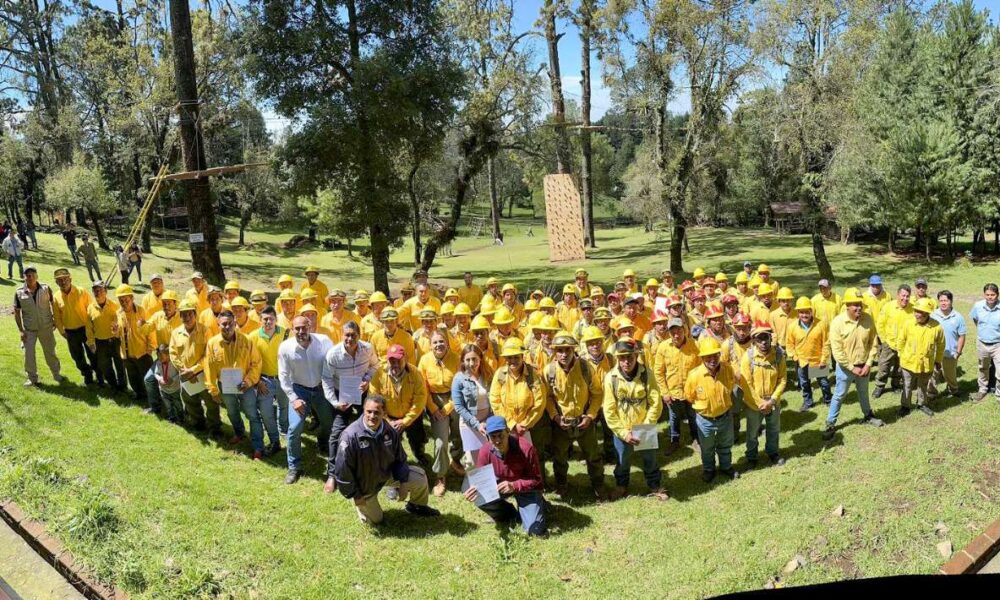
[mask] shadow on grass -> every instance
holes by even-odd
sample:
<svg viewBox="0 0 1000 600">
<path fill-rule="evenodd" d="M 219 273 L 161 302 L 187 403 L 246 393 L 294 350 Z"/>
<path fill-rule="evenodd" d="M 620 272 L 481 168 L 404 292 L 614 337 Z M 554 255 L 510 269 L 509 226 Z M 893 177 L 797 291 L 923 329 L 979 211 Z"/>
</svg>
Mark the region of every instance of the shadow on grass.
<svg viewBox="0 0 1000 600">
<path fill-rule="evenodd" d="M 448 534 L 457 537 L 462 537 L 478 529 L 479 525 L 452 513 L 443 513 L 438 517 L 423 518 L 411 515 L 404 510 L 396 508 L 386 509 L 383 505 L 384 513 L 384 521 L 372 529 L 372 534 L 378 538 L 420 539 L 432 536 Z"/>
</svg>

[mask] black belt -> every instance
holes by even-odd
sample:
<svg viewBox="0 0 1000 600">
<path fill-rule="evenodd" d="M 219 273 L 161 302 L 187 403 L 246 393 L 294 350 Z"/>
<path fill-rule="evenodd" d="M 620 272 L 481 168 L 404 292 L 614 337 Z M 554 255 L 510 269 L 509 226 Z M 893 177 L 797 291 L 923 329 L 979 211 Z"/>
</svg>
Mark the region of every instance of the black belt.
<svg viewBox="0 0 1000 600">
<path fill-rule="evenodd" d="M 295 384 L 304 389 L 311 391 L 321 391 L 323 386 L 319 385 L 312 387 L 306 386 L 299 384 Z"/>
<path fill-rule="evenodd" d="M 703 415 L 698 415 L 705 419 L 713 422 L 721 420 L 725 418 L 731 418 L 731 416 L 728 412 L 721 415 L 718 417 L 710 417 Z"/>
</svg>

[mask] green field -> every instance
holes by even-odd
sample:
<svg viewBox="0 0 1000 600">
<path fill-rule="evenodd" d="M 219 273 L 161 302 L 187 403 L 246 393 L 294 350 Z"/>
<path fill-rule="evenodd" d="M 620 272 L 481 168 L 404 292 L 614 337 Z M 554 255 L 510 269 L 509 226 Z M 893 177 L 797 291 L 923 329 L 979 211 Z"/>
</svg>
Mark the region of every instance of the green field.
<svg viewBox="0 0 1000 600">
<path fill-rule="evenodd" d="M 877 415 L 889 424 L 882 429 L 858 426 L 860 414 L 853 391 L 840 417 L 843 428 L 831 444 L 821 442 L 822 407 L 800 415 L 798 392 L 787 393 L 780 445 L 788 463 L 780 468 L 760 468 L 731 483 L 702 484 L 699 459 L 688 447 L 662 463 L 671 500 L 663 504 L 640 497 L 598 506 L 586 499 L 587 478 L 581 463 L 572 465 L 571 482 L 581 493 L 571 504 L 551 496 L 551 538 L 530 541 L 517 534 L 503 541 L 488 520 L 454 491 L 430 502 L 445 514 L 438 520 L 414 520 L 388 501 L 387 524 L 373 531 L 359 524 L 350 501 L 321 493 L 321 468 L 310 441 L 305 447 L 309 475 L 296 486 L 284 486 L 285 454 L 254 464 L 244 448 L 229 447 L 142 413 L 142 407 L 83 388 L 63 345 L 59 352 L 72 385 L 22 391 L 21 356 L 9 308 L 14 285 L 0 281 L 4 318 L 0 323 L 0 367 L 6 375 L 0 393 L 0 499 L 11 498 L 46 524 L 83 563 L 138 598 L 216 596 L 249 598 L 394 597 L 550 597 L 566 595 L 691 598 L 762 587 L 774 576 L 789 586 L 858 577 L 933 572 L 944 562 L 935 545 L 946 538 L 960 549 L 1000 514 L 1000 406 L 992 399 L 978 403 L 939 400 L 932 420 L 917 412 L 897 421 L 898 393 L 872 401 Z M 685 266 L 736 273 L 744 259 L 768 262 L 775 277 L 798 293 L 813 293 L 817 277 L 808 238 L 754 231 L 694 229 Z M 531 286 L 566 282 L 577 265 L 549 265 L 543 223 L 533 223 L 534 237 L 525 237 L 528 220 L 507 223 L 506 246 L 494 248 L 488 238 L 464 238 L 454 243 L 454 257 L 440 258 L 431 273 L 432 282 L 456 281 L 466 269 Z M 227 229 L 223 253 L 228 275 L 239 277 L 245 289 L 272 284 L 282 272 L 298 274 L 307 263 L 319 263 L 328 284 L 370 288 L 370 268 L 364 261 L 347 259 L 344 252 L 291 252 L 278 247 L 291 232 L 248 232 L 249 250 L 234 247 L 235 230 Z M 956 308 L 966 314 L 985 281 L 996 279 L 995 263 L 948 267 L 896 260 L 870 246 L 827 246 L 840 288 L 859 284 L 874 269 L 885 275 L 889 288 L 924 274 L 934 290 L 946 287 L 956 292 Z M 613 282 L 625 267 L 655 277 L 666 263 L 666 238 L 639 229 L 598 230 L 599 247 L 584 264 L 597 282 Z M 144 274 L 163 272 L 170 288 L 187 289 L 186 244 L 164 243 L 144 263 Z M 42 234 L 43 252 L 30 254 L 46 282 L 68 256 L 61 238 Z M 402 282 L 412 268 L 412 250 L 406 246 L 393 254 L 394 283 Z M 975 392 L 974 342 L 962 360 L 963 392 Z M 797 555 L 806 563 L 788 575 L 782 568 Z M 633 469 L 633 491 L 643 491 L 640 471 Z M 78 284 L 85 280 L 85 269 L 72 269 Z M 743 447 L 733 449 L 742 468 Z M 842 504 L 843 517 L 831 513 Z"/>
</svg>

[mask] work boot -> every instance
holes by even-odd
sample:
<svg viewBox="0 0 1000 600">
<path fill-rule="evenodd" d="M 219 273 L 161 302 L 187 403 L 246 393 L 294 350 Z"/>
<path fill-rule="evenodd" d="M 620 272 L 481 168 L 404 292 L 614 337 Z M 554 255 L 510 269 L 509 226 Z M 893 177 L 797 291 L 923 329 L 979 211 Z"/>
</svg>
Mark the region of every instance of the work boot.
<svg viewBox="0 0 1000 600">
<path fill-rule="evenodd" d="M 833 439 L 836 431 L 835 425 L 828 422 L 822 433 L 822 439 L 825 441 L 829 441 Z"/>
<path fill-rule="evenodd" d="M 869 414 L 865 416 L 864 422 L 869 425 L 876 427 L 882 427 L 886 424 L 881 420 L 875 417 L 873 413 L 869 413 Z"/>
<path fill-rule="evenodd" d="M 987 396 L 987 392 L 977 392 L 973 399 L 973 401 L 977 402 L 981 401 Z"/>
<path fill-rule="evenodd" d="M 734 480 L 740 478 L 740 472 L 733 468 L 729 468 L 731 469 L 720 470 L 721 473 L 727 476 L 730 480 Z"/>
<path fill-rule="evenodd" d="M 785 464 L 785 459 L 777 454 L 769 455 L 769 458 L 774 466 L 781 466 Z"/>
<path fill-rule="evenodd" d="M 410 514 L 421 517 L 436 517 L 441 515 L 440 511 L 426 505 L 419 505 L 408 501 L 404 508 Z"/>
<path fill-rule="evenodd" d="M 623 486 L 616 486 L 613 491 L 609 495 L 609 500 L 614 501 L 624 498 L 628 496 L 628 489 Z"/>
<path fill-rule="evenodd" d="M 659 501 L 665 501 L 669 499 L 669 495 L 664 488 L 660 487 L 650 492 L 647 497 L 655 499 Z"/>
<path fill-rule="evenodd" d="M 680 443 L 679 439 L 675 439 L 670 441 L 665 451 L 665 455 L 668 456 L 672 454 L 677 451 L 680 447 Z"/>
<path fill-rule="evenodd" d="M 872 398 L 876 399 L 880 398 L 883 395 L 884 391 L 884 387 L 878 385 L 872 393 Z"/>
<path fill-rule="evenodd" d="M 800 408 L 799 408 L 798 412 L 803 413 L 807 412 L 815 406 L 814 403 L 810 402 L 804 402 Z"/>
<path fill-rule="evenodd" d="M 702 472 L 702 478 L 705 483 L 710 483 L 715 477 L 717 473 L 713 470 L 707 470 Z"/>
<path fill-rule="evenodd" d="M 750 459 L 748 457 L 747 461 L 748 469 L 754 469 L 756 468 L 758 464 L 758 460 L 756 458 Z"/>
<path fill-rule="evenodd" d="M 918 406 L 918 411 L 919 410 L 927 416 L 929 417 L 933 417 L 935 413 L 932 409 L 925 405 L 920 405 L 922 406 Z"/>
<path fill-rule="evenodd" d="M 289 469 L 287 473 L 285 478 L 284 483 L 289 485 L 294 484 L 298 481 L 301 475 L 300 471 L 293 469 Z"/>
</svg>

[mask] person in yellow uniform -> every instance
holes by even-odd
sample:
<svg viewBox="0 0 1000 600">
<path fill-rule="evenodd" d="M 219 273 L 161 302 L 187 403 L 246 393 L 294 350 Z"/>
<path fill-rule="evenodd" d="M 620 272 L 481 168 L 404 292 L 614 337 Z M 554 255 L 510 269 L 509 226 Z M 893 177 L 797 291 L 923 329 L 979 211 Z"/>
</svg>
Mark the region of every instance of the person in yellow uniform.
<svg viewBox="0 0 1000 600">
<path fill-rule="evenodd" d="M 580 317 L 580 313 L 578 305 L 577 292 L 575 284 L 566 284 L 563 288 L 563 300 L 556 307 L 556 316 L 562 329 L 572 330 Z"/>
<path fill-rule="evenodd" d="M 421 326 L 422 312 L 426 309 L 432 309 L 435 314 L 435 319 L 441 308 L 441 302 L 430 294 L 430 287 L 426 284 L 418 284 L 416 287 L 416 295 L 405 302 L 399 311 L 400 318 L 408 318 L 408 330 L 414 332 L 418 331 Z"/>
<path fill-rule="evenodd" d="M 437 312 L 430 308 L 427 308 L 421 311 L 420 316 L 421 328 L 417 330 L 413 333 L 413 338 L 417 361 L 418 365 L 422 356 L 432 351 L 432 336 L 440 330 Z M 446 332 L 446 338 L 452 351 L 457 354 L 461 348 L 457 340 L 453 340 Z"/>
<path fill-rule="evenodd" d="M 355 308 L 354 311 L 359 320 L 364 318 L 371 311 L 370 304 L 370 294 L 365 290 L 360 289 L 355 291 L 353 300 Z"/>
<path fill-rule="evenodd" d="M 248 301 L 243 296 L 239 296 L 230 302 L 230 309 L 234 315 L 237 330 L 244 335 L 249 335 L 257 331 L 260 326 L 260 322 L 257 317 L 256 312 L 252 310 Z"/>
<path fill-rule="evenodd" d="M 648 318 L 651 319 L 656 308 L 656 301 L 659 294 L 659 282 L 655 279 L 647 279 L 644 289 L 644 304 L 642 308 L 641 313 Z"/>
<path fill-rule="evenodd" d="M 227 281 L 223 288 L 224 294 L 224 303 L 227 308 L 231 305 L 232 301 L 241 295 L 241 287 L 239 281 Z"/>
<path fill-rule="evenodd" d="M 761 283 L 767 283 L 771 286 L 772 290 L 778 290 L 780 287 L 780 283 L 771 276 L 771 270 L 768 265 L 761 263 L 757 269 L 757 274 L 760 279 Z"/>
<path fill-rule="evenodd" d="M 534 298 L 529 298 L 524 304 L 524 317 L 517 325 L 518 335 L 523 341 L 529 333 L 529 322 L 532 315 L 538 311 L 538 303 Z"/>
<path fill-rule="evenodd" d="M 279 293 L 287 289 L 294 292 L 294 281 L 291 275 L 285 274 L 282 274 L 277 281 L 277 289 Z"/>
<path fill-rule="evenodd" d="M 296 316 L 302 316 L 306 318 L 309 324 L 310 331 L 308 332 L 323 336 L 333 345 L 332 341 L 334 334 L 328 329 L 319 324 L 319 317 L 318 308 L 316 305 L 305 303 L 298 311 Z"/>
<path fill-rule="evenodd" d="M 776 307 L 774 301 L 774 290 L 769 283 L 761 283 L 758 287 L 757 291 L 756 302 L 752 302 L 753 307 L 749 313 L 752 322 L 769 322 L 772 309 Z"/>
<path fill-rule="evenodd" d="M 934 300 L 923 296 L 914 303 L 913 315 L 900 329 L 897 341 L 900 366 L 903 373 L 903 391 L 901 401 L 900 416 L 905 416 L 911 411 L 911 398 L 916 391 L 916 408 L 928 416 L 933 416 L 934 412 L 928 405 L 934 371 L 941 369 L 944 357 L 945 343 L 944 331 L 937 321 L 930 317 L 936 308 Z"/>
<path fill-rule="evenodd" d="M 826 373 L 829 362 L 828 326 L 815 316 L 812 304 L 808 297 L 803 296 L 796 301 L 795 310 L 797 318 L 788 325 L 785 345 L 789 358 L 796 363 L 796 370 L 803 399 L 799 412 L 806 412 L 814 406 L 811 382 L 812 377 L 810 370 L 822 370 L 815 378 L 820 386 L 823 404 L 829 404 L 831 397 L 830 381 Z"/>
<path fill-rule="evenodd" d="M 622 316 L 616 322 L 614 331 L 613 342 L 605 349 L 609 352 L 614 352 L 614 343 L 621 339 L 631 339 L 639 350 L 639 354 L 638 361 L 643 362 L 645 358 L 641 342 L 635 339 L 636 331 L 636 327 L 628 317 Z"/>
<path fill-rule="evenodd" d="M 591 285 L 591 291 L 590 298 L 593 302 L 595 307 L 603 307 L 607 306 L 607 299 L 605 294 L 603 290 L 600 286 Z"/>
<path fill-rule="evenodd" d="M 900 285 L 897 291 L 895 302 L 888 302 L 882 305 L 877 315 L 873 315 L 881 344 L 879 348 L 878 363 L 878 369 L 875 380 L 875 387 L 872 396 L 877 399 L 883 394 L 886 384 L 891 380 L 892 388 L 897 389 L 901 387 L 902 374 L 900 372 L 898 338 L 902 330 L 913 318 L 913 306 L 909 301 L 911 293 L 910 285 L 904 283 Z"/>
<path fill-rule="evenodd" d="M 623 273 L 623 281 L 625 285 L 625 291 L 630 294 L 640 293 L 636 280 L 636 274 L 634 270 L 630 269 L 626 269 Z"/>
<path fill-rule="evenodd" d="M 418 269 L 414 273 L 413 278 L 414 284 L 417 288 L 422 284 L 427 285 L 430 296 L 436 299 L 440 302 L 441 300 L 439 292 L 436 286 L 430 283 L 428 279 L 428 274 L 426 270 Z"/>
<path fill-rule="evenodd" d="M 187 299 L 178 308 L 183 326 L 175 329 L 171 335 L 169 352 L 171 363 L 178 369 L 181 380 L 195 386 L 201 384 L 202 389 L 197 392 L 190 392 L 182 383 L 181 396 L 189 423 L 195 430 L 207 430 L 213 436 L 221 435 L 220 405 L 212 401 L 203 385 L 204 358 L 209 337 L 207 329 L 198 321 L 198 310 L 196 304 Z"/>
<path fill-rule="evenodd" d="M 505 306 L 501 306 L 494 315 L 493 324 L 494 328 L 491 332 L 490 337 L 498 346 L 502 347 L 506 340 L 512 337 L 519 337 L 518 332 L 514 329 L 515 317 Z"/>
<path fill-rule="evenodd" d="M 674 277 L 671 270 L 667 269 L 661 270 L 661 282 L 658 290 L 658 294 L 665 297 L 668 297 L 676 293 Z"/>
<path fill-rule="evenodd" d="M 479 286 L 473 283 L 473 274 L 467 270 L 463 276 L 464 284 L 457 289 L 458 294 L 462 302 L 466 304 L 474 311 L 478 306 L 483 296 L 483 291 Z"/>
<path fill-rule="evenodd" d="M 655 356 L 653 369 L 662 399 L 668 410 L 670 443 L 665 452 L 667 456 L 679 449 L 681 444 L 681 422 L 687 419 L 692 445 L 696 445 L 698 440 L 698 431 L 695 414 L 684 392 L 684 387 L 689 373 L 701 363 L 695 341 L 688 333 L 687 324 L 681 318 L 673 317 L 666 323 L 671 338 L 658 346 Z"/>
<path fill-rule="evenodd" d="M 594 325 L 601 333 L 604 339 L 604 348 L 607 349 L 614 339 L 614 332 L 611 326 L 612 318 L 610 310 L 606 307 L 601 307 L 594 310 Z"/>
<path fill-rule="evenodd" d="M 729 288 L 729 279 L 727 275 L 723 272 L 718 272 L 714 278 L 717 288 L 717 293 L 721 296 L 730 293 Z"/>
<path fill-rule="evenodd" d="M 556 358 L 546 366 L 544 374 L 549 390 L 547 413 L 552 422 L 552 434 L 551 441 L 556 492 L 562 497 L 567 497 L 568 490 L 569 453 L 574 441 L 578 444 L 585 461 L 593 493 L 600 500 L 605 499 L 603 463 L 598 443 L 596 419 L 603 402 L 603 382 L 587 363 L 577 357 L 578 340 L 565 331 L 559 331 L 552 342 Z"/>
<path fill-rule="evenodd" d="M 484 363 L 489 369 L 490 373 L 495 373 L 505 362 L 501 355 L 502 346 L 498 344 L 491 337 L 491 328 L 489 322 L 481 315 L 477 315 L 472 321 L 470 325 L 470 332 L 473 339 L 469 342 L 479 348 Z"/>
<path fill-rule="evenodd" d="M 694 325 L 694 320 L 687 313 L 682 297 L 678 294 L 673 294 L 667 298 L 666 304 L 667 306 L 668 317 L 681 319 L 685 324 L 686 331 L 690 336 Z"/>
<path fill-rule="evenodd" d="M 726 315 L 720 304 L 713 302 L 706 309 L 705 317 L 706 325 L 699 337 L 699 341 L 708 337 L 712 337 L 722 345 L 726 343 L 732 334 L 730 327 L 726 322 Z"/>
<path fill-rule="evenodd" d="M 765 438 L 765 453 L 773 465 L 779 466 L 785 463 L 779 452 L 780 420 L 781 397 L 785 390 L 787 379 L 786 357 L 783 349 L 773 341 L 774 334 L 772 326 L 768 323 L 761 323 L 750 333 L 754 343 L 741 360 L 739 384 L 743 391 L 744 411 L 747 421 L 746 444 L 746 458 L 750 468 L 756 467 L 758 460 L 758 432 L 763 425 Z"/>
<path fill-rule="evenodd" d="M 719 292 L 714 277 L 708 274 L 702 281 L 702 291 L 705 295 L 707 302 L 711 302 L 716 301 L 719 297 Z"/>
<path fill-rule="evenodd" d="M 166 290 L 160 297 L 161 310 L 151 315 L 145 312 L 149 326 L 153 332 L 157 349 L 163 346 L 168 346 L 173 330 L 182 325 L 181 318 L 177 311 L 178 301 L 176 293 L 171 290 Z M 160 392 L 160 387 L 153 368 L 149 368 L 144 377 L 144 384 L 149 398 L 162 399 Z M 173 418 L 173 422 L 179 422 L 180 413 L 172 414 L 171 406 L 164 402 L 164 406 L 168 409 L 166 415 Z M 180 402 L 179 396 L 174 396 L 176 403 Z"/>
<path fill-rule="evenodd" d="M 278 377 L 278 354 L 281 343 L 290 337 L 294 337 L 294 331 L 280 327 L 277 323 L 277 313 L 273 307 L 267 306 L 261 313 L 261 323 L 259 328 L 247 336 L 257 349 L 261 360 L 261 375 L 256 387 L 258 407 L 265 430 L 272 431 L 271 426 L 276 427 L 277 435 L 288 435 L 288 398 L 281 386 Z M 280 441 L 275 437 L 264 453 L 271 456 L 280 451 Z"/>
<path fill-rule="evenodd" d="M 735 438 L 732 413 L 732 393 L 737 384 L 736 377 L 732 366 L 721 358 L 722 347 L 713 339 L 709 338 L 699 343 L 699 356 L 703 363 L 689 372 L 684 388 L 684 394 L 696 414 L 704 482 L 710 482 L 715 478 L 717 470 L 731 479 L 739 478 L 739 472 L 732 466 L 732 448 Z"/>
<path fill-rule="evenodd" d="M 702 281 L 706 276 L 706 272 L 704 268 L 700 267 L 696 267 L 692 274 L 692 279 L 695 284 L 700 287 L 702 286 Z"/>
<path fill-rule="evenodd" d="M 696 326 L 699 335 L 706 325 L 705 314 L 707 303 L 707 299 L 704 293 L 700 290 L 696 289 L 690 295 L 691 310 L 687 312 L 693 323 L 693 330 Z"/>
<path fill-rule="evenodd" d="M 810 301 L 813 314 L 816 320 L 822 323 L 828 329 L 833 320 L 841 311 L 842 304 L 840 295 L 833 291 L 829 280 L 824 278 L 818 281 L 818 286 L 819 292 L 813 296 Z"/>
<path fill-rule="evenodd" d="M 735 377 L 739 378 L 740 374 L 739 367 L 746 352 L 752 344 L 751 333 L 752 329 L 750 316 L 744 313 L 739 313 L 733 323 L 733 334 L 726 343 L 722 344 L 722 360 L 732 367 Z M 732 416 L 734 424 L 734 436 L 740 432 L 740 421 L 742 414 L 742 389 L 737 386 L 734 391 Z"/>
<path fill-rule="evenodd" d="M 313 290 L 316 294 L 318 298 L 327 298 L 329 291 L 328 286 L 322 281 L 318 277 L 320 271 L 318 267 L 310 265 L 305 269 L 304 273 L 306 279 L 301 286 L 300 293 L 307 288 Z"/>
<path fill-rule="evenodd" d="M 95 342 L 95 360 L 94 369 L 99 387 L 105 383 L 117 391 L 124 392 L 126 384 L 126 374 L 120 352 L 120 345 L 117 328 L 117 315 L 119 308 L 119 304 L 108 297 L 106 286 L 103 281 L 95 281 L 92 287 L 94 301 L 88 306 L 88 315 Z"/>
<path fill-rule="evenodd" d="M 586 298 L 590 298 L 592 289 L 589 280 L 589 274 L 584 268 L 579 268 L 574 271 L 574 285 L 576 289 L 578 298 L 582 299 Z"/>
<path fill-rule="evenodd" d="M 207 309 L 200 311 L 198 318 L 199 322 L 205 327 L 211 337 L 219 333 L 219 328 L 216 320 L 223 310 L 224 296 L 222 290 L 214 286 L 209 286 L 208 292 L 209 306 Z"/>
<path fill-rule="evenodd" d="M 376 355 L 380 361 L 385 361 L 390 346 L 397 345 L 403 347 L 406 352 L 406 360 L 415 367 L 417 363 L 417 355 L 413 338 L 398 325 L 398 311 L 393 308 L 384 308 L 381 314 L 381 321 L 383 328 L 375 331 L 371 337 L 370 342 Z"/>
<path fill-rule="evenodd" d="M 203 275 L 200 271 L 194 271 L 191 276 L 192 286 L 186 293 L 185 299 L 194 305 L 199 314 L 210 306 L 208 295 L 209 286 L 207 284 Z"/>
<path fill-rule="evenodd" d="M 541 321 L 533 330 L 537 344 L 532 350 L 529 356 L 533 367 L 541 373 L 554 356 L 554 349 L 550 346 L 556 332 L 560 329 L 559 323 L 554 316 L 546 316 Z"/>
<path fill-rule="evenodd" d="M 735 295 L 739 303 L 740 310 L 746 312 L 748 309 L 748 304 L 753 297 L 753 296 L 749 289 L 749 277 L 745 272 L 741 272 L 736 276 L 734 281 L 735 287 L 734 295 Z"/>
<path fill-rule="evenodd" d="M 629 319 L 635 327 L 635 331 L 633 335 L 633 340 L 642 340 L 646 333 L 652 329 L 652 324 L 648 318 L 642 314 L 642 308 L 644 304 L 642 296 L 637 293 L 633 293 L 626 298 L 623 303 L 623 315 Z"/>
<path fill-rule="evenodd" d="M 520 323 L 524 316 L 524 307 L 517 299 L 517 287 L 509 283 L 503 286 L 501 290 L 502 300 L 501 304 L 497 308 L 505 308 L 510 311 L 514 318 L 514 323 Z"/>
<path fill-rule="evenodd" d="M 120 342 L 121 355 L 123 360 L 127 379 L 135 400 L 143 404 L 148 404 L 147 413 L 159 414 L 163 411 L 158 397 L 149 397 L 144 382 L 144 377 L 152 366 L 153 361 L 152 357 L 157 347 L 155 333 L 150 325 L 145 320 L 145 315 L 135 302 L 132 288 L 126 284 L 116 287 L 116 298 L 120 306 L 117 317 L 118 325 L 117 329 Z"/>
<path fill-rule="evenodd" d="M 588 363 L 588 367 L 595 371 L 595 375 L 602 384 L 605 376 L 614 366 L 614 361 L 611 355 L 606 350 L 606 339 L 603 333 L 594 325 L 583 330 L 580 342 L 580 358 Z M 601 427 L 602 451 L 605 463 L 613 463 L 616 456 L 613 443 L 613 436 L 603 416 L 603 411 L 599 411 L 598 418 Z"/>
<path fill-rule="evenodd" d="M 780 347 L 787 352 L 785 345 L 786 335 L 788 324 L 792 314 L 792 308 L 791 303 L 796 299 L 791 289 L 787 287 L 780 288 L 776 296 L 777 306 L 772 309 L 769 319 L 769 322 L 773 330 L 773 336 L 772 343 Z"/>
<path fill-rule="evenodd" d="M 580 316 L 570 333 L 574 338 L 579 339 L 582 335 L 582 331 L 588 327 L 594 325 L 594 306 L 591 298 L 584 298 L 579 301 Z"/>
<path fill-rule="evenodd" d="M 877 427 L 883 427 L 885 422 L 875 417 L 870 407 L 868 396 L 868 384 L 870 371 L 877 355 L 877 334 L 874 321 L 870 314 L 863 310 L 863 299 L 851 290 L 847 290 L 844 295 L 845 311 L 836 317 L 830 327 L 829 334 L 832 354 L 836 365 L 836 385 L 823 433 L 823 439 L 827 441 L 833 439 L 841 404 L 845 398 L 851 383 L 855 384 L 864 423 Z"/>
<path fill-rule="evenodd" d="M 209 340 L 206 351 L 206 387 L 214 402 L 225 405 L 234 434 L 229 444 L 234 445 L 241 444 L 247 433 L 242 416 L 246 415 L 250 424 L 250 438 L 254 461 L 263 459 L 265 450 L 264 439 L 264 425 L 261 413 L 272 409 L 269 405 L 262 407 L 258 404 L 257 386 L 261 372 L 261 359 L 257 347 L 243 334 L 238 331 L 233 311 L 226 310 L 218 317 L 220 333 Z M 232 390 L 226 390 L 223 370 L 239 371 L 240 380 Z M 279 442 L 277 428 L 272 413 L 269 423 L 268 435 L 272 445 Z"/>
<path fill-rule="evenodd" d="M 671 340 L 667 325 L 670 318 L 668 314 L 664 312 L 656 312 L 653 316 L 652 321 L 653 329 L 646 333 L 642 341 L 643 364 L 655 369 L 655 359 L 658 348 L 661 343 L 667 343 Z M 661 392 L 665 389 L 661 385 Z"/>
<path fill-rule="evenodd" d="M 455 308 L 453 313 L 455 324 L 450 333 L 453 338 L 461 345 L 470 344 L 474 342 L 475 337 L 471 330 L 472 312 L 469 306 L 461 301 Z"/>
<path fill-rule="evenodd" d="M 333 335 L 332 341 L 336 344 L 341 341 L 342 331 L 343 324 L 349 321 L 354 321 L 360 328 L 361 320 L 356 313 L 350 310 L 345 307 L 347 294 L 342 289 L 334 289 L 329 292 L 327 299 L 329 311 L 321 318 L 320 324 L 331 332 Z"/>
<path fill-rule="evenodd" d="M 486 289 L 484 292 L 482 300 L 489 298 L 493 305 L 499 305 L 502 300 L 502 296 L 500 292 L 500 281 L 495 277 L 489 277 L 486 282 Z"/>
<path fill-rule="evenodd" d="M 371 294 L 369 298 L 370 311 L 361 318 L 360 324 L 362 341 L 370 342 L 373 335 L 377 330 L 382 329 L 381 315 L 383 311 L 388 304 L 388 299 L 382 291 L 376 291 Z"/>
<path fill-rule="evenodd" d="M 874 272 L 869 278 L 869 288 L 862 294 L 863 308 L 873 319 L 877 319 L 882 307 L 886 304 L 890 302 L 890 297 L 883 287 L 883 282 L 881 276 Z"/>
<path fill-rule="evenodd" d="M 551 315 L 555 316 L 557 311 L 557 306 L 554 300 L 548 296 L 544 296 L 543 298 L 538 301 L 539 311 L 546 315 Z"/>
<path fill-rule="evenodd" d="M 459 416 L 454 410 L 451 394 L 452 381 L 461 368 L 459 354 L 449 348 L 448 337 L 443 331 L 435 331 L 430 337 L 431 349 L 419 359 L 418 369 L 426 384 L 429 395 L 427 410 L 430 421 L 434 449 L 432 470 L 437 477 L 437 482 L 432 491 L 435 496 L 442 496 L 445 492 L 445 477 L 450 467 L 457 475 L 464 475 L 465 471 L 461 464 L 463 454 L 459 428 Z"/>
<path fill-rule="evenodd" d="M 319 296 L 317 291 L 311 288 L 305 287 L 300 291 L 299 296 L 300 301 L 298 306 L 297 315 L 306 305 L 313 307 L 317 316 L 317 324 L 319 324 L 326 311 L 326 307 L 321 304 L 320 300 L 321 296 Z"/>
<path fill-rule="evenodd" d="M 83 376 L 86 385 L 93 385 L 95 381 L 93 373 L 96 362 L 94 351 L 96 347 L 88 315 L 88 309 L 92 302 L 91 294 L 83 288 L 73 285 L 72 278 L 67 268 L 55 269 L 54 275 L 57 285 L 52 297 L 55 328 L 65 339 L 72 359 Z"/>
<path fill-rule="evenodd" d="M 250 294 L 249 300 L 252 308 L 252 313 L 251 317 L 259 324 L 262 322 L 261 317 L 263 309 L 268 306 L 268 300 L 266 292 L 260 289 L 255 289 Z"/>
<path fill-rule="evenodd" d="M 440 315 L 442 325 L 450 332 L 455 324 L 455 318 L 454 313 L 455 305 L 447 301 L 442 303 Z"/>
<path fill-rule="evenodd" d="M 162 274 L 154 274 L 150 280 L 150 291 L 145 294 L 142 298 L 140 305 L 146 315 L 152 315 L 163 310 L 161 298 L 165 290 Z"/>
<path fill-rule="evenodd" d="M 504 417 L 514 433 L 520 437 L 526 436 L 539 451 L 540 470 L 544 479 L 544 454 L 547 454 L 551 438 L 551 422 L 545 410 L 548 394 L 547 384 L 541 374 L 525 360 L 525 351 L 521 340 L 513 338 L 506 342 L 501 351 L 501 356 L 506 363 L 496 371 L 489 390 L 489 401 L 493 414 Z"/>
<path fill-rule="evenodd" d="M 740 311 L 739 301 L 735 295 L 731 293 L 723 294 L 721 301 L 727 327 L 731 330 L 733 322 L 736 316 Z"/>
<path fill-rule="evenodd" d="M 369 384 L 369 395 L 381 395 L 386 401 L 387 422 L 392 428 L 401 433 L 405 432 L 414 459 L 423 464 L 429 463 L 424 448 L 427 438 L 422 419 L 428 400 L 427 386 L 419 370 L 414 365 L 409 364 L 406 349 L 395 343 L 387 349 L 385 357 Z"/>
<path fill-rule="evenodd" d="M 616 452 L 616 464 L 614 470 L 615 488 L 611 495 L 611 499 L 618 499 L 628 495 L 632 452 L 638 453 L 642 460 L 644 476 L 652 498 L 663 501 L 668 499 L 668 494 L 662 486 L 662 474 L 658 466 L 656 449 L 634 450 L 641 441 L 633 429 L 637 426 L 656 426 L 663 407 L 659 390 L 655 378 L 648 367 L 639 364 L 638 357 L 640 350 L 633 340 L 627 338 L 617 341 L 613 350 L 618 364 L 605 376 L 603 384 L 603 410 L 607 424 L 614 436 L 613 441 Z"/>
<path fill-rule="evenodd" d="M 290 289 L 284 289 L 279 294 L 277 299 L 278 319 L 278 325 L 287 330 L 292 330 L 291 326 L 297 312 L 299 300 L 295 292 Z"/>
<path fill-rule="evenodd" d="M 446 302 L 451 302 L 455 307 L 462 302 L 462 298 L 458 292 L 457 288 L 447 288 L 442 299 Z"/>
</svg>

